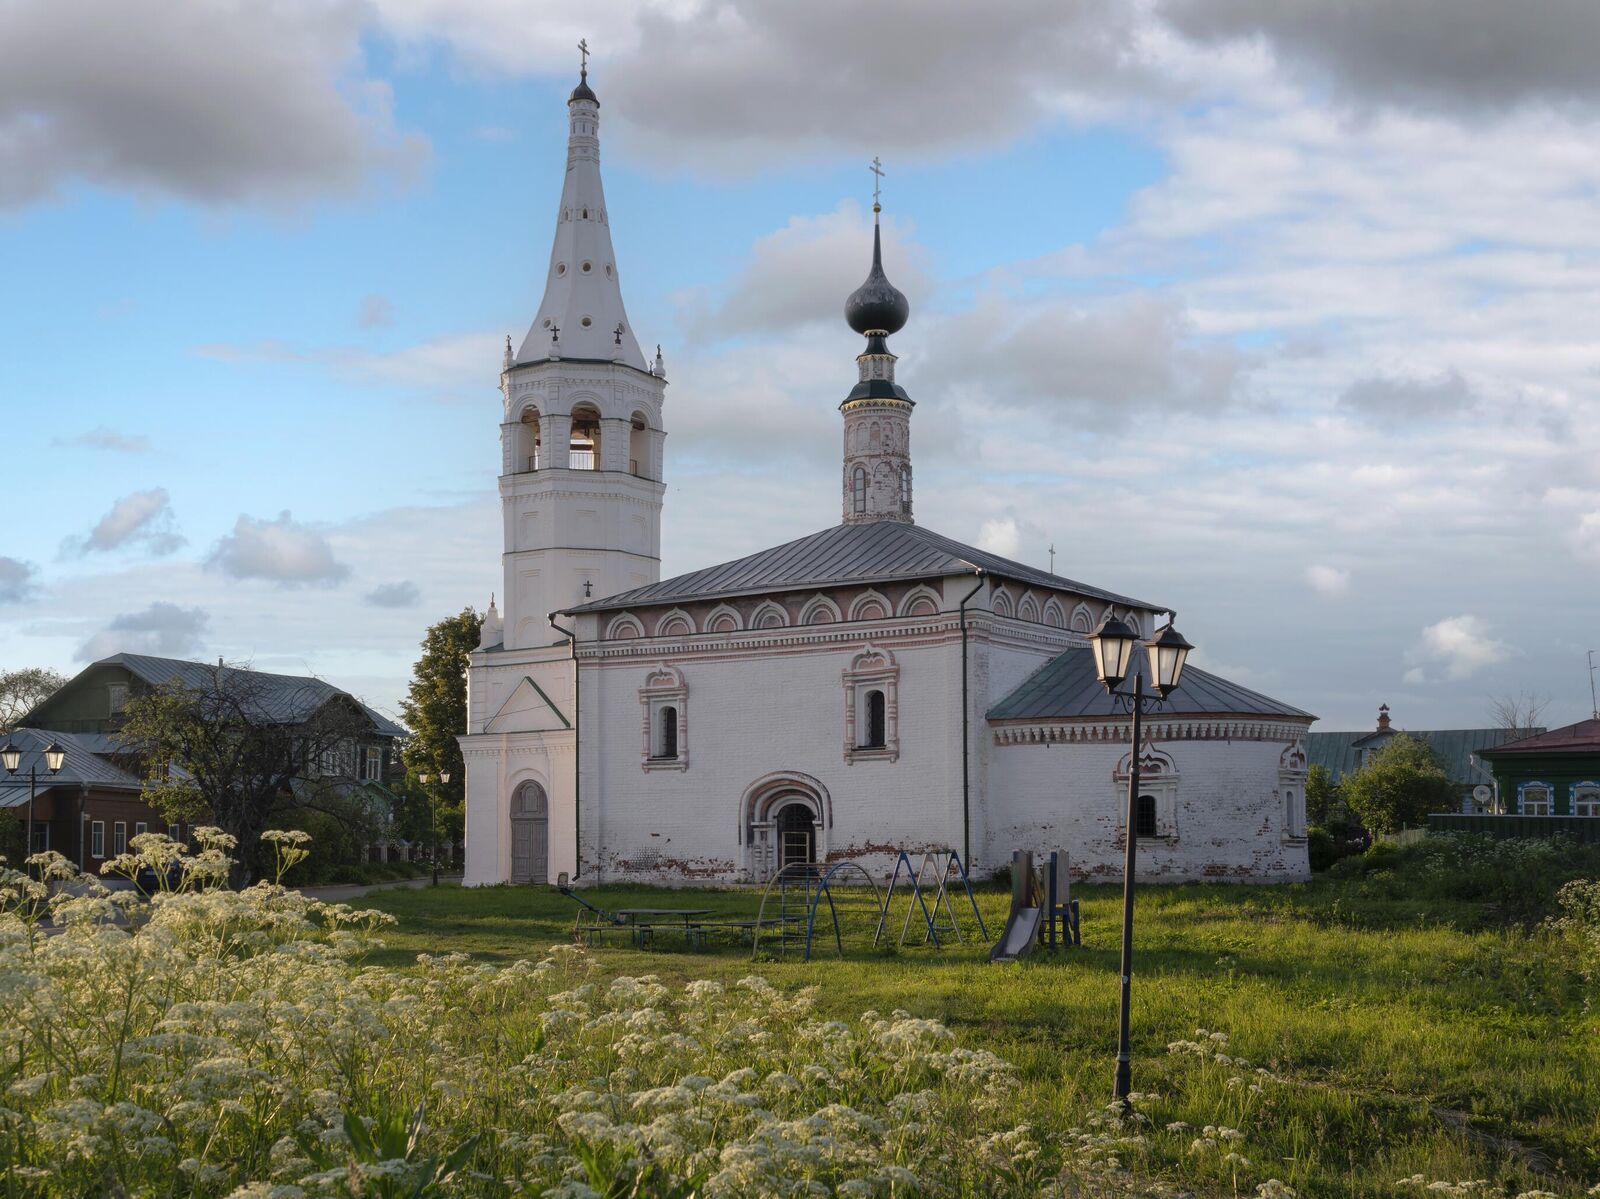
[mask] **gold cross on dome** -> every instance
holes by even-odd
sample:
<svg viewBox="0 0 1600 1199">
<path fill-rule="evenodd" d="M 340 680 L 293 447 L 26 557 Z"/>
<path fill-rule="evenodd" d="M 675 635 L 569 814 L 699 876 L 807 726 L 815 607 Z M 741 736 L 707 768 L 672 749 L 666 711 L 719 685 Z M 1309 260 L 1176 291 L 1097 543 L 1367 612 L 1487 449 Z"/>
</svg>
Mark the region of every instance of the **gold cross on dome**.
<svg viewBox="0 0 1600 1199">
<path fill-rule="evenodd" d="M 586 75 L 587 59 L 590 53 L 587 44 L 587 39 L 583 37 L 577 45 L 580 50 L 582 58 L 581 69 Z"/>
<path fill-rule="evenodd" d="M 874 201 L 875 205 L 879 204 L 881 191 L 881 180 L 885 173 L 882 168 L 880 158 L 875 156 L 868 168 L 876 175 L 874 186 Z"/>
</svg>

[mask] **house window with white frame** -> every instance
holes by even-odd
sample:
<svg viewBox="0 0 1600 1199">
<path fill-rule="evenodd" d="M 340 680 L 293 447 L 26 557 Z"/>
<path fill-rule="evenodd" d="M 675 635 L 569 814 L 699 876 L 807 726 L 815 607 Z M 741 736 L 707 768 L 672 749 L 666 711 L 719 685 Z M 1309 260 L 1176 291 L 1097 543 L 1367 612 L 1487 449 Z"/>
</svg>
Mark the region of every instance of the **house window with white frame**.
<svg viewBox="0 0 1600 1199">
<path fill-rule="evenodd" d="M 90 856 L 97 859 L 103 859 L 105 855 L 105 826 L 103 821 L 96 820 L 91 823 Z"/>
<path fill-rule="evenodd" d="M 364 781 L 381 781 L 382 775 L 383 751 L 381 747 L 369 746 L 363 750 L 361 777 Z"/>
<path fill-rule="evenodd" d="M 1572 814 L 1576 816 L 1600 818 L 1600 782 L 1584 781 L 1573 785 L 1571 789 Z"/>
<path fill-rule="evenodd" d="M 1519 814 L 1526 816 L 1548 816 L 1552 814 L 1552 787 L 1545 783 L 1525 783 L 1519 786 Z"/>
<path fill-rule="evenodd" d="M 121 855 L 127 852 L 127 824 L 123 821 L 116 821 L 113 827 L 113 854 Z"/>
<path fill-rule="evenodd" d="M 870 648 L 853 657 L 842 677 L 845 694 L 844 717 L 844 744 L 846 761 L 881 759 L 897 761 L 899 744 L 898 665 L 890 651 Z"/>
<path fill-rule="evenodd" d="M 50 824 L 45 821 L 39 821 L 34 823 L 32 830 L 32 845 L 31 852 L 35 854 L 47 852 L 50 848 Z"/>
</svg>

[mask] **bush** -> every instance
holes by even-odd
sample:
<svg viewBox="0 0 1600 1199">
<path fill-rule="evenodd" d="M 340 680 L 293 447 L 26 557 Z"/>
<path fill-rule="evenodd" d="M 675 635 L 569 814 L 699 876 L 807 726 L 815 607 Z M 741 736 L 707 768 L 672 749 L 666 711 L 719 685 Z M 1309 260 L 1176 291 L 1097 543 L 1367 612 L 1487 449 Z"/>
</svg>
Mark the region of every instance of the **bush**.
<svg viewBox="0 0 1600 1199">
<path fill-rule="evenodd" d="M 1333 835 L 1324 827 L 1311 827 L 1308 831 L 1307 837 L 1310 868 L 1313 872 L 1320 873 L 1329 869 L 1337 859 L 1336 847 Z"/>
<path fill-rule="evenodd" d="M 1432 835 L 1408 847 L 1377 844 L 1362 854 L 1335 863 L 1329 877 L 1352 882 L 1361 897 L 1422 903 L 1455 911 L 1465 922 L 1500 922 L 1535 923 L 1559 913 L 1558 892 L 1570 881 L 1600 877 L 1600 844 L 1576 842 L 1567 838 L 1498 840 L 1481 834 L 1449 833 Z"/>
<path fill-rule="evenodd" d="M 1457 802 L 1456 788 L 1430 747 L 1423 741 L 1401 733 L 1384 745 L 1367 764 L 1343 781 L 1338 790 L 1351 811 L 1371 833 L 1387 833 L 1425 825 L 1428 813 L 1455 810 Z"/>
</svg>

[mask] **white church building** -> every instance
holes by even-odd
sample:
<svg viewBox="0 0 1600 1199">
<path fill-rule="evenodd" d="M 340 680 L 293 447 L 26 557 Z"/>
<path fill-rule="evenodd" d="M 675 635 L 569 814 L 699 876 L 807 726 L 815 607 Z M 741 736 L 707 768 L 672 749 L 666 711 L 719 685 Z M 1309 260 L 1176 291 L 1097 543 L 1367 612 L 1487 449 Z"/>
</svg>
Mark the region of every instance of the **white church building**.
<svg viewBox="0 0 1600 1199">
<path fill-rule="evenodd" d="M 584 883 L 626 880 L 678 884 L 762 881 L 787 862 L 853 859 L 884 876 L 900 850 L 958 849 L 976 877 L 1008 862 L 1013 849 L 1066 850 L 1078 876 L 1121 878 L 1131 720 L 1097 682 L 1086 635 L 1111 611 L 1148 637 L 1166 608 L 970 548 L 915 523 L 911 436 L 914 400 L 898 382 L 887 339 L 906 324 L 910 305 L 885 277 L 876 227 L 868 280 L 846 301 L 846 321 L 865 338 L 853 387 L 843 380 L 840 523 L 748 557 L 661 580 L 660 528 L 666 473 L 667 380 L 660 351 L 647 360 L 625 311 L 599 166 L 599 102 L 585 75 L 568 100 L 569 148 L 542 303 L 519 349 L 508 338 L 502 370 L 503 613 L 492 601 L 468 673 L 466 883 L 551 882 L 563 871 Z M 1309 714 L 1190 666 L 1170 699 L 1145 720 L 1137 827 L 1141 879 L 1270 881 L 1308 878 L 1304 800 Z"/>
</svg>

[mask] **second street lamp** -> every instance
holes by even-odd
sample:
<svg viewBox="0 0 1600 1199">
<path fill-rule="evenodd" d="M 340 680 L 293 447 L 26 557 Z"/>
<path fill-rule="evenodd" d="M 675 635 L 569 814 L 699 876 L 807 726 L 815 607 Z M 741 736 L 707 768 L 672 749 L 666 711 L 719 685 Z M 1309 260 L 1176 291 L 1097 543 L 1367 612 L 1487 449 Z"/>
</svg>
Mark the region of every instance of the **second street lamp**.
<svg viewBox="0 0 1600 1199">
<path fill-rule="evenodd" d="M 1109 695 L 1131 712 L 1129 775 L 1125 837 L 1125 866 L 1120 978 L 1119 1040 L 1113 1099 L 1126 1107 L 1131 1087 L 1130 1023 L 1134 886 L 1136 863 L 1142 718 L 1147 699 L 1143 680 L 1148 669 L 1156 695 L 1148 699 L 1153 704 L 1162 702 L 1178 687 L 1191 646 L 1175 628 L 1171 612 L 1166 626 L 1151 640 L 1143 643 L 1148 655 L 1147 668 L 1134 661 L 1133 649 L 1137 638 L 1127 624 L 1109 612 L 1090 638 L 1097 675 Z M 1119 690 L 1129 673 L 1133 675 L 1132 694 Z"/>
<path fill-rule="evenodd" d="M 429 801 L 431 848 L 430 854 L 432 866 L 432 886 L 437 887 L 439 883 L 438 844 L 438 826 L 437 797 L 429 786 L 432 775 L 424 772 L 419 778 L 425 789 Z M 437 776 L 440 785 L 447 785 L 452 777 L 450 771 L 440 771 Z"/>
<path fill-rule="evenodd" d="M 34 853 L 34 806 L 37 776 L 37 761 L 29 766 L 29 796 L 24 861 Z M 0 763 L 9 775 L 15 775 L 20 767 L 22 751 L 14 742 L 8 739 L 6 745 L 0 748 Z M 51 775 L 58 774 L 64 766 L 65 750 L 57 741 L 52 740 L 43 751 L 47 772 Z"/>
</svg>

